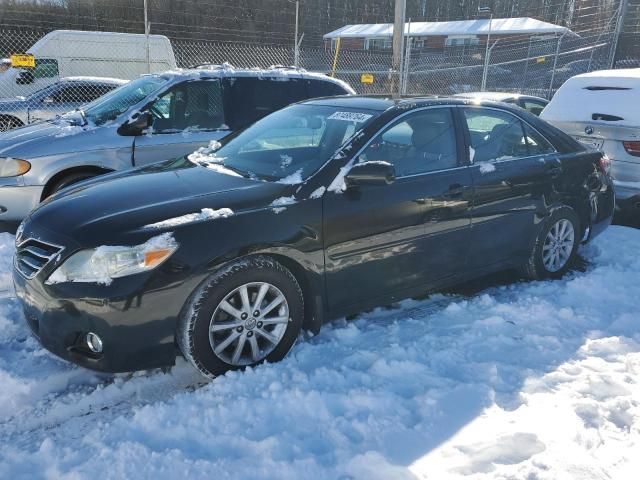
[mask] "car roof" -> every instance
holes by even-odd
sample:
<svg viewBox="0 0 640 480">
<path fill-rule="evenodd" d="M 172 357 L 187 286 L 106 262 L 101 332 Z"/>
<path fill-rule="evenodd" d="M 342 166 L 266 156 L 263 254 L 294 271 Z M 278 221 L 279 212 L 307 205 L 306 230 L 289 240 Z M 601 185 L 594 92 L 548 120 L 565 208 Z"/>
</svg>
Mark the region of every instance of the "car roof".
<svg viewBox="0 0 640 480">
<path fill-rule="evenodd" d="M 507 99 L 516 99 L 521 97 L 522 95 L 518 94 L 503 92 L 469 92 L 465 93 L 460 93 L 453 96 L 464 98 L 483 99 L 487 99 L 497 101 L 503 101 Z"/>
<path fill-rule="evenodd" d="M 94 83 L 105 84 L 122 85 L 128 83 L 128 80 L 121 79 L 108 77 L 102 77 L 80 76 L 72 76 L 68 77 L 64 77 L 60 79 L 60 82 L 79 82 Z"/>
<path fill-rule="evenodd" d="M 355 93 L 350 85 L 342 80 L 320 73 L 310 72 L 302 68 L 275 65 L 265 69 L 259 68 L 236 68 L 227 63 L 219 65 L 217 64 L 204 64 L 184 69 L 181 68 L 159 73 L 157 74 L 166 77 L 205 78 L 251 77 L 256 77 L 281 78 L 284 80 L 288 78 L 307 79 L 314 79 L 340 85 L 347 91 Z"/>
<path fill-rule="evenodd" d="M 466 93 L 460 93 L 453 96 L 464 98 L 477 99 L 479 100 L 484 99 L 495 101 L 503 101 L 511 99 L 518 99 L 523 98 L 534 99 L 543 101 L 547 102 L 547 100 L 541 97 L 530 95 L 517 93 L 499 92 L 470 92 Z"/>
<path fill-rule="evenodd" d="M 325 97 L 308 100 L 300 103 L 314 105 L 321 105 L 350 108 L 357 108 L 381 111 L 387 110 L 394 107 L 400 109 L 411 109 L 419 107 L 432 106 L 463 105 L 476 104 L 477 102 L 472 99 L 462 97 L 450 96 L 405 96 L 395 99 L 389 96 L 381 95 L 344 95 L 346 96 Z M 484 99 L 480 105 L 493 106 L 501 106 L 505 108 L 509 108 L 495 101 Z"/>
</svg>

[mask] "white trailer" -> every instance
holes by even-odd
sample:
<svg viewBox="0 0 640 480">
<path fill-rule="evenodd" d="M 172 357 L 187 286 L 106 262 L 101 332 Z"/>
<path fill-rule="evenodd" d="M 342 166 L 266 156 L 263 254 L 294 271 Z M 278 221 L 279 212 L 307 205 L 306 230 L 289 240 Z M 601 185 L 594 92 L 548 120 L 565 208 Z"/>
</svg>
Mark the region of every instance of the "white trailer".
<svg viewBox="0 0 640 480">
<path fill-rule="evenodd" d="M 57 30 L 49 33 L 36 42 L 27 52 L 12 52 L 17 54 L 26 53 L 34 55 L 36 62 L 35 68 L 11 68 L 0 75 L 0 98 L 25 96 L 48 85 L 57 81 L 62 77 L 77 76 L 108 77 L 127 79 L 133 79 L 144 73 L 164 71 L 176 68 L 175 58 L 169 39 L 161 35 L 149 35 L 148 42 L 145 34 L 138 34 L 91 31 Z"/>
</svg>

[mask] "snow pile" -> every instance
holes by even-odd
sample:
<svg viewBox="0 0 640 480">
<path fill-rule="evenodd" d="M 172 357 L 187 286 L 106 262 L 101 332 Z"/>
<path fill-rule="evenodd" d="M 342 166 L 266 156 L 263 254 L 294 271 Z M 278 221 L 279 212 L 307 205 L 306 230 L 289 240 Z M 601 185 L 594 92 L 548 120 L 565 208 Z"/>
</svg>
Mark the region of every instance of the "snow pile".
<svg viewBox="0 0 640 480">
<path fill-rule="evenodd" d="M 221 162 L 225 159 L 215 155 L 215 152 L 221 148 L 221 143 L 216 140 L 211 141 L 207 147 L 202 147 L 198 148 L 194 153 L 189 154 L 187 158 L 191 161 L 195 163 Z"/>
<path fill-rule="evenodd" d="M 575 272 L 558 281 L 508 283 L 470 294 L 471 285 L 460 292 L 411 301 L 326 325 L 318 336 L 298 343 L 283 362 L 227 374 L 201 387 L 191 369 L 182 362 L 168 374 L 149 372 L 132 376 L 103 377 L 74 367 L 45 353 L 27 331 L 14 299 L 7 297 L 0 309 L 0 478 L 91 478 L 99 471 L 104 478 L 211 478 L 211 471 L 222 478 L 293 479 L 507 479 L 636 479 L 640 438 L 640 338 L 637 301 L 640 296 L 640 231 L 613 226 L 582 253 L 591 262 L 584 273 Z M 9 269 L 13 238 L 0 235 L 0 267 Z M 11 289 L 9 277 L 0 277 L 0 288 Z"/>
<path fill-rule="evenodd" d="M 318 188 L 311 193 L 309 198 L 313 199 L 317 199 L 322 197 L 326 191 L 326 187 L 322 186 Z"/>
<path fill-rule="evenodd" d="M 298 170 L 292 174 L 285 177 L 279 180 L 278 181 L 277 183 L 293 185 L 293 184 L 297 184 L 302 183 L 303 179 L 302 178 L 302 169 Z"/>
<path fill-rule="evenodd" d="M 276 207 L 272 209 L 276 214 L 286 210 L 287 206 L 297 203 L 294 195 L 287 197 L 281 197 L 273 201 L 269 206 Z"/>
<path fill-rule="evenodd" d="M 53 136 L 56 138 L 62 138 L 75 135 L 81 133 L 86 130 L 82 126 L 73 124 L 70 124 L 59 128 L 59 132 Z"/>
<path fill-rule="evenodd" d="M 484 174 L 493 172 L 497 169 L 496 168 L 494 164 L 489 162 L 479 162 L 476 164 L 480 166 L 479 170 L 481 174 Z"/>
<path fill-rule="evenodd" d="M 220 218 L 226 218 L 234 214 L 233 210 L 226 208 L 217 209 L 203 208 L 201 212 L 188 214 L 172 218 L 151 224 L 145 225 L 145 228 L 154 228 L 158 229 L 165 228 L 172 228 L 183 225 L 208 220 L 214 220 Z"/>
<path fill-rule="evenodd" d="M 224 166 L 225 157 L 218 157 L 215 152 L 222 146 L 217 140 L 212 140 L 207 147 L 201 147 L 187 156 L 188 160 L 192 162 L 206 167 L 219 173 L 239 177 L 243 177 L 240 174 Z"/>
</svg>

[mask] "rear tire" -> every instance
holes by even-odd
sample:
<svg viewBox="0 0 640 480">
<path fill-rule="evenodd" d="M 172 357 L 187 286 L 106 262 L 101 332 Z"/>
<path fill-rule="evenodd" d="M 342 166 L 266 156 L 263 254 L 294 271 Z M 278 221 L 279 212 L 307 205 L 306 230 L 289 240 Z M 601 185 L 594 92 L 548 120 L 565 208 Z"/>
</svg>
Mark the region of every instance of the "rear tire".
<svg viewBox="0 0 640 480">
<path fill-rule="evenodd" d="M 191 296 L 178 323 L 177 334 L 177 343 L 185 358 L 206 377 L 213 378 L 230 370 L 236 370 L 266 362 L 276 362 L 285 357 L 294 344 L 301 330 L 304 319 L 304 307 L 303 294 L 297 281 L 291 272 L 273 259 L 265 256 L 256 256 L 240 260 L 220 270 L 207 279 Z"/>
<path fill-rule="evenodd" d="M 574 262 L 580 241 L 580 223 L 577 215 L 571 207 L 563 206 L 553 212 L 542 225 L 534 244 L 528 261 L 521 269 L 524 276 L 532 280 L 555 279 L 560 278 L 570 269 Z"/>
</svg>

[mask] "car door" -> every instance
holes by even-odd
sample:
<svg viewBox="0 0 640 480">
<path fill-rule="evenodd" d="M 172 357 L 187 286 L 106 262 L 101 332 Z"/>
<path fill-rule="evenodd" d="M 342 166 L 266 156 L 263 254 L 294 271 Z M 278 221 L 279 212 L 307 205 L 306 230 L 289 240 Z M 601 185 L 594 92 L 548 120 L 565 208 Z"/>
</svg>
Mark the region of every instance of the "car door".
<svg viewBox="0 0 640 480">
<path fill-rule="evenodd" d="M 356 162 L 385 161 L 394 165 L 397 179 L 392 184 L 381 186 L 365 185 L 337 194 L 330 193 L 324 196 L 324 227 L 328 301 L 332 309 L 342 311 L 352 306 L 369 302 L 374 304 L 387 299 L 404 298 L 408 292 L 460 272 L 464 267 L 468 246 L 472 186 L 471 173 L 459 155 L 461 149 L 451 108 L 439 107 L 419 110 L 402 116 L 376 136 L 358 156 Z"/>
<path fill-rule="evenodd" d="M 142 135 L 135 137 L 133 152 L 134 165 L 139 166 L 179 157 L 190 153 L 214 140 L 218 140 L 231 133 L 226 123 L 222 87 L 220 79 L 207 79 L 181 82 L 163 93 L 146 108 L 153 118 L 153 125 Z"/>
<path fill-rule="evenodd" d="M 537 216 L 545 211 L 545 196 L 552 187 L 553 180 L 560 172 L 561 166 L 554 148 L 543 136 L 513 113 L 501 109 L 478 107 L 463 107 L 461 111 L 467 131 L 467 138 L 470 155 L 474 188 L 471 244 L 469 268 L 478 268 L 513 260 L 528 252 L 537 222 Z"/>
</svg>

